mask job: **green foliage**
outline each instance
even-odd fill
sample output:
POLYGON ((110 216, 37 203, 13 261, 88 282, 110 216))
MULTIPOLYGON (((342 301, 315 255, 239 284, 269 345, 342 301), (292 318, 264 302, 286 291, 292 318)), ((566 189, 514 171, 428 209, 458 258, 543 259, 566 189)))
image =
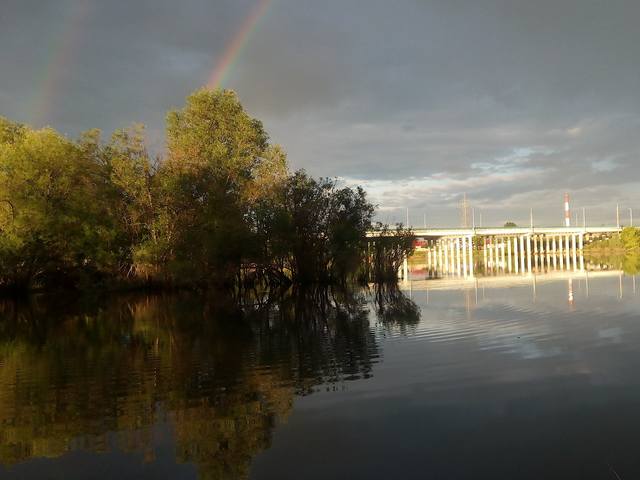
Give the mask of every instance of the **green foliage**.
POLYGON ((375 238, 372 238, 369 247, 371 268, 370 277, 377 282, 395 282, 397 279, 397 274, 403 263, 405 258, 409 258, 413 254, 415 247, 415 238, 410 228, 404 228, 401 224, 397 225, 395 229, 391 229, 388 225, 377 224, 376 229, 379 235, 375 238))
POLYGON ((619 236, 626 251, 640 248, 640 229, 632 227, 625 227, 619 236))
POLYGON ((298 171, 283 182, 271 197, 267 197, 257 206, 256 213, 257 231, 267 249, 264 256, 275 259, 269 273, 277 277, 288 276, 304 283, 344 281, 361 266, 365 259, 365 234, 371 227, 371 220, 374 210, 362 189, 338 188, 335 181, 328 179, 315 180, 302 171, 298 171))
POLYGON ((507 221, 504 225, 505 228, 513 228, 517 227, 517 224, 511 221, 507 221))
MULTIPOLYGON (((280 146, 270 144, 261 122, 246 113, 234 92, 202 89, 189 96, 183 109, 170 112, 167 118, 167 158, 151 160, 144 141, 144 128, 139 125, 117 131, 104 143, 98 130, 87 131, 75 142, 49 129, 37 130, 0 118, 0 288, 31 288, 99 281, 198 286, 293 282, 341 282, 361 276, 367 257, 366 231, 370 229, 373 209, 362 189, 339 188, 334 180, 310 178, 305 172, 288 172, 286 154, 280 146)), ((412 247, 408 233, 401 229, 393 233, 387 229, 376 260, 379 273, 397 268, 398 256, 412 247)))
POLYGON ((594 241, 588 245, 587 250, 591 252, 605 253, 610 252, 622 252, 640 249, 640 229, 632 227, 625 227, 619 235, 615 235, 610 238, 599 239, 594 241))
POLYGON ((90 271, 109 261, 111 254, 107 246, 112 237, 109 220, 105 215, 99 200, 103 194, 102 185, 97 179, 99 175, 97 166, 86 157, 78 146, 50 129, 36 131, 21 127, 20 134, 11 136, 8 142, 0 143, 0 197, 2 204, 0 211, 0 287, 25 287, 37 280, 46 281, 59 281, 59 277, 67 277, 70 272, 79 268, 90 271))

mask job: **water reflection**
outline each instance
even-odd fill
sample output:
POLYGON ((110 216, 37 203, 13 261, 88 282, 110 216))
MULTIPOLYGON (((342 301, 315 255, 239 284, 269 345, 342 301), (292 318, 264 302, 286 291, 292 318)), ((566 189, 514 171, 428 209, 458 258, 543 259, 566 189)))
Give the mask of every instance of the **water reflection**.
POLYGON ((640 476, 634 440, 640 424, 640 321, 640 299, 634 279, 616 268, 585 259, 585 269, 484 275, 480 266, 472 277, 427 274, 414 259, 411 280, 395 288, 348 291, 307 290, 275 298, 267 296, 247 298, 241 305, 221 298, 204 299, 188 295, 112 298, 92 301, 37 298, 21 303, 0 303, 0 478, 86 478, 90 469, 92 478, 310 478, 421 478, 466 479, 611 478, 610 463, 623 479, 640 476))
MULTIPOLYGON (((200 478, 246 478, 253 455, 269 446, 273 428, 288 418, 295 395, 306 395, 318 388, 338 390, 344 381, 369 377, 379 355, 375 337, 368 323, 366 292, 331 292, 323 291, 300 292, 248 312, 214 299, 206 301, 187 295, 162 297, 130 297, 91 302, 66 302, 43 297, 31 298, 27 303, 0 302, 0 464, 10 466, 38 457, 55 458, 76 450, 142 452, 145 463, 154 464, 161 436, 171 436, 176 462, 195 464, 200 478)), ((393 299, 380 300, 380 308, 387 309, 388 301, 400 301, 407 310, 409 303, 398 291, 393 299)))

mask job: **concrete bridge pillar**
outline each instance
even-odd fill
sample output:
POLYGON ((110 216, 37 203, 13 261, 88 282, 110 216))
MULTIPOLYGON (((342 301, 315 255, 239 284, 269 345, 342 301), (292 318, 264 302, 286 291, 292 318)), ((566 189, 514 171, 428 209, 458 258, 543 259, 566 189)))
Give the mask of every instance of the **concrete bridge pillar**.
POLYGON ((514 257, 515 273, 519 273, 519 254, 518 239, 519 238, 514 236, 513 239, 514 257))
POLYGON ((444 239, 443 242, 442 248, 444 257, 443 272, 448 273, 449 271, 449 239, 444 239))
POLYGON ((488 271, 488 238, 482 238, 483 252, 483 259, 484 261, 485 275, 488 271))
POLYGON ((489 241, 488 247, 489 251, 489 268, 493 271, 494 264, 493 261, 493 237, 489 237, 487 240, 489 241))
POLYGON ((460 237, 456 237, 455 241, 456 255, 456 271, 458 276, 460 276, 461 272, 461 239, 460 237))
POLYGON ((566 234, 565 239, 565 244, 566 248, 565 249, 566 259, 567 269, 569 269, 571 260, 570 259, 570 248, 571 250, 570 243, 570 236, 566 234))
POLYGON ((409 275, 408 270, 409 272, 408 265, 408 257, 405 256, 404 260, 403 261, 403 279, 404 281, 408 281, 409 279, 409 275))
POLYGON ((455 273, 455 264, 456 260, 455 253, 455 243, 453 239, 450 239, 450 267, 450 271, 451 273, 455 273))
POLYGON ((512 272, 512 242, 510 237, 506 237, 507 255, 507 264, 508 272, 512 272))
POLYGON ((461 237, 462 249, 461 253, 462 257, 462 262, 463 274, 466 278, 467 274, 467 238, 465 237, 461 237))
POLYGON ((474 251, 473 244, 473 236, 469 236, 468 238, 469 252, 468 251, 469 259, 469 272, 470 276, 474 276, 474 260, 473 255, 474 251))

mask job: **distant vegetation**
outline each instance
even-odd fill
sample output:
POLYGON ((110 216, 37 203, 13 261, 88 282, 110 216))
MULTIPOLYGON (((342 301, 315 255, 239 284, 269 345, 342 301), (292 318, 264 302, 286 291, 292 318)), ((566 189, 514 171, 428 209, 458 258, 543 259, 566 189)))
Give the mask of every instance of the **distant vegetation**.
POLYGON ((625 227, 620 234, 607 239, 597 240, 586 247, 586 255, 592 261, 614 266, 621 269, 626 273, 632 275, 636 275, 640 273, 640 229, 632 227, 625 227))
POLYGON ((271 144, 261 122, 247 115, 233 91, 199 90, 188 97, 185 108, 167 114, 167 149, 164 158, 151 158, 145 145, 142 125, 115 132, 105 143, 97 130, 87 131, 75 142, 48 128, 37 130, 0 118, 0 289, 19 289, 118 284, 204 287, 222 285, 243 288, 258 284, 333 283, 366 278, 395 268, 399 254, 412 248, 405 239, 388 240, 385 247, 376 251, 376 268, 365 267, 372 257, 365 233, 370 229, 374 208, 361 188, 340 188, 334 180, 310 178, 304 171, 290 173, 283 148, 271 144))
POLYGON ((610 252, 614 251, 619 253, 628 252, 632 252, 636 250, 640 250, 640 229, 632 227, 625 227, 619 235, 615 235, 611 238, 598 240, 593 242, 587 247, 590 252, 610 252))
POLYGON ((513 228, 517 227, 517 224, 511 221, 509 221, 504 224, 505 229, 506 228, 513 228))

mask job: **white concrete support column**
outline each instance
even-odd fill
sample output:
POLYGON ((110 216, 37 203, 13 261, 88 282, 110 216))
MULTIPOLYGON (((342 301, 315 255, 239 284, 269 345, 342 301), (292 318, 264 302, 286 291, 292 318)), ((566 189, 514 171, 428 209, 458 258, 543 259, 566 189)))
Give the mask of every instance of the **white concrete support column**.
POLYGON ((485 274, 487 273, 488 263, 488 247, 487 240, 489 240, 485 237, 481 237, 482 241, 483 258, 484 264, 485 274))
POLYGON ((438 242, 437 246, 438 250, 438 268, 440 272, 440 273, 444 273, 444 255, 443 248, 442 239, 439 239, 438 242))
POLYGON ((577 235, 573 233, 572 237, 573 257, 573 270, 577 270, 578 267, 577 262, 577 235))
POLYGON ((474 251, 473 240, 473 236, 469 236, 468 238, 469 250, 468 254, 469 256, 469 273, 472 278, 474 275, 474 257, 473 255, 474 251))
POLYGON ((559 260, 560 270, 564 270, 564 260, 565 256, 564 253, 563 237, 559 235, 558 240, 558 247, 559 245, 558 256, 559 260))
POLYGON ((566 261, 567 269, 571 268, 570 267, 571 260, 570 251, 571 250, 570 243, 570 236, 566 234, 565 239, 565 247, 566 261))
POLYGON ((408 257, 405 256, 404 260, 403 261, 403 279, 405 282, 409 280, 409 276, 408 261, 408 257))
POLYGON ((503 272, 506 271, 506 254, 505 237, 501 237, 500 247, 501 253, 501 267, 503 272))
POLYGON ((512 270, 512 242, 510 237, 506 237, 507 251, 507 267, 509 274, 512 270))
POLYGON ((525 262, 526 258, 525 245, 525 241, 524 236, 520 236, 520 258, 521 262, 520 266, 523 273, 525 273, 525 262))
POLYGON ((449 271, 449 240, 447 239, 443 239, 443 251, 444 257, 443 272, 448 273, 449 271))
POLYGON ((539 238, 538 236, 534 236, 532 239, 533 243, 533 248, 534 252, 533 252, 536 257, 539 253, 538 248, 539 238))
POLYGON ((463 276, 467 277, 467 237, 463 237, 461 238, 462 248, 461 254, 462 256, 462 260, 463 276))
POLYGON ((489 246, 488 244, 489 252, 489 267, 493 272, 493 268, 495 264, 493 262, 493 237, 489 237, 489 246))
POLYGON ((456 237, 455 241, 456 255, 456 271, 458 276, 462 275, 461 274, 461 241, 460 237, 456 237))
POLYGON ((532 271, 532 240, 530 235, 527 235, 526 241, 527 255, 527 264, 529 273, 533 272, 532 271))
POLYGON ((431 250, 432 266, 431 264, 432 271, 436 271, 438 266, 437 261, 438 263, 437 254, 437 248, 435 244, 432 244, 431 250))
POLYGON ((513 236, 513 240, 514 256, 514 260, 515 274, 519 273, 519 256, 518 237, 513 236))
POLYGON ((580 252, 583 252, 584 248, 584 234, 580 234, 579 237, 579 248, 580 252))
POLYGON ((450 265, 450 269, 451 273, 455 273, 455 265, 456 261, 455 254, 455 243, 453 239, 450 239, 450 260, 451 264, 450 265))

